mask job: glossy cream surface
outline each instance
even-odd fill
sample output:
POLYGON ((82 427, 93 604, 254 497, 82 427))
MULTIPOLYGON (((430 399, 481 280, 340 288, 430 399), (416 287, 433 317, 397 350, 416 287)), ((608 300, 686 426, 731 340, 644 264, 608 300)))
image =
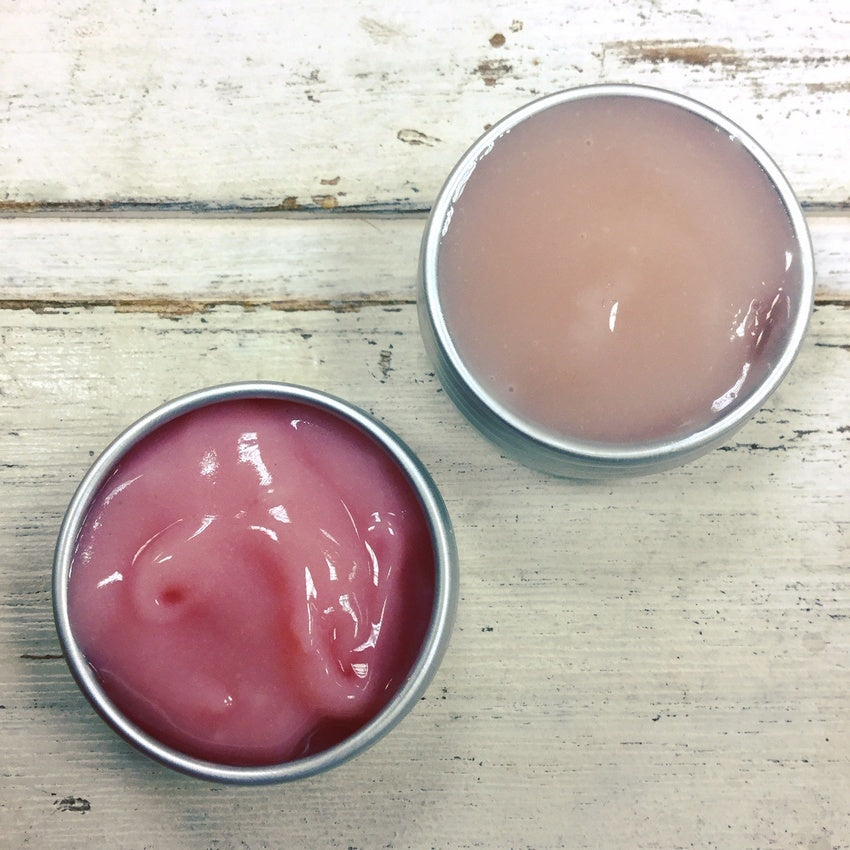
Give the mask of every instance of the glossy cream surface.
POLYGON ((612 95, 564 102, 531 116, 502 135, 478 159, 453 199, 439 246, 437 272, 439 300, 454 347, 476 381, 504 409, 549 434, 593 442, 619 444, 653 443, 705 427, 746 398, 774 366, 800 299, 801 256, 786 208, 771 181, 741 142, 702 117, 677 106, 647 98, 612 95))
POLYGON ((69 580, 69 614, 72 632, 110 697, 131 720, 157 739, 188 755, 224 764, 263 765, 287 761, 331 747, 370 720, 395 694, 415 661, 430 621, 434 599, 434 556, 427 520, 414 490, 390 456, 366 434, 334 414, 307 404, 273 399, 222 401, 183 415, 148 435, 121 460, 93 500, 77 543, 69 580))

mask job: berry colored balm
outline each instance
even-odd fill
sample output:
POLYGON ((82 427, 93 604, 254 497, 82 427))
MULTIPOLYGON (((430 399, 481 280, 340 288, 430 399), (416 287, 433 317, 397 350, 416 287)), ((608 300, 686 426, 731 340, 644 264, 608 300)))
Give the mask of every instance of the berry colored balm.
POLYGON ((531 104, 494 127, 463 158, 438 199, 423 245, 423 331, 449 393, 484 431, 537 465, 577 474, 642 471, 686 459, 738 424, 779 383, 796 351, 811 310, 813 279, 811 248, 799 205, 775 165, 743 131, 706 107, 679 96, 642 87, 602 86, 562 93, 531 104))
POLYGON ((440 592, 432 518, 418 488, 397 460, 372 434, 336 411, 300 398, 236 397, 198 406, 150 429, 120 456, 89 502, 76 537, 67 580, 67 616, 71 634, 109 700, 125 718, 157 742, 193 759, 223 765, 252 767, 275 765, 312 757, 342 743, 372 721, 405 685, 428 640, 440 592))

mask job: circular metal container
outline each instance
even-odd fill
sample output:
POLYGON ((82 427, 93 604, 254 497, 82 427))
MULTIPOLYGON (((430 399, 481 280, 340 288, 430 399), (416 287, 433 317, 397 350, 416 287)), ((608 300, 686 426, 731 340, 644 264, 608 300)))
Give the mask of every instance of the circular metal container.
POLYGON ((811 242, 803 212, 787 180, 765 150, 747 133, 723 115, 697 101, 668 91, 639 85, 615 84, 583 87, 559 92, 531 102, 496 123, 468 149, 446 180, 434 204, 423 237, 420 256, 418 302, 421 333, 440 380, 457 407, 482 432, 509 455, 531 467, 551 474, 596 479, 660 471, 689 461, 722 444, 758 410, 787 374, 804 338, 812 308, 814 289, 814 264, 811 242), (770 181, 787 212, 800 255, 801 278, 798 305, 787 330, 785 343, 772 369, 749 396, 707 426, 663 441, 632 444, 593 442, 552 434, 507 408, 492 396, 463 360, 447 326, 440 300, 438 268, 441 240, 450 223, 454 208, 479 160, 499 144, 499 139, 523 122, 551 108, 577 99, 611 97, 643 98, 679 107, 705 120, 745 147, 770 181))
POLYGON ((290 384, 267 382, 244 382, 198 390, 162 405, 129 427, 100 455, 82 480, 71 501, 60 530, 55 551, 53 574, 53 604, 57 632, 72 674, 93 707, 118 734, 147 755, 175 770, 209 781, 244 784, 260 784, 293 780, 313 775, 343 763, 379 740, 411 710, 428 686, 439 665, 451 636, 458 593, 458 565, 453 533, 447 509, 431 477, 410 449, 384 425, 357 407, 323 392, 290 384), (301 759, 269 766, 232 766, 192 758, 152 738, 122 714, 104 690, 75 639, 68 612, 68 583, 76 542, 93 499, 118 462, 139 441, 169 421, 198 408, 224 401, 251 398, 275 399, 305 403, 335 415, 373 438, 382 450, 394 460, 418 496, 429 525, 434 550, 435 596, 431 621, 416 662, 396 695, 372 720, 338 745, 301 759))

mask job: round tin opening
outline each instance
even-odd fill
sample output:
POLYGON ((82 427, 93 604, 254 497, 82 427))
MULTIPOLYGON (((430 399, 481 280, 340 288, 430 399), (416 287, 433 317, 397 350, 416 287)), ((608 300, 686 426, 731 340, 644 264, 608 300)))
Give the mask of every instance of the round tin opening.
POLYGON ((54 611, 58 633, 72 674, 91 703, 113 729, 146 754, 179 771, 212 781, 255 784, 304 778, 337 765, 374 743, 399 722, 421 696, 436 671, 449 640, 457 597, 457 559, 449 517, 433 481, 415 456, 389 429, 361 410, 327 394, 294 385, 258 382, 233 384, 196 391, 154 410, 122 433, 95 462, 73 496, 58 537, 54 565, 54 611))
POLYGON ((450 397, 480 430, 521 461, 551 473, 588 477, 655 471, 684 462, 723 442, 757 410, 786 374, 804 337, 813 301, 814 274, 812 250, 803 214, 787 181, 765 151, 741 129, 714 110, 683 96, 643 86, 602 85, 564 91, 532 102, 498 122, 467 151, 441 189, 425 231, 420 260, 419 320, 427 348, 450 397))

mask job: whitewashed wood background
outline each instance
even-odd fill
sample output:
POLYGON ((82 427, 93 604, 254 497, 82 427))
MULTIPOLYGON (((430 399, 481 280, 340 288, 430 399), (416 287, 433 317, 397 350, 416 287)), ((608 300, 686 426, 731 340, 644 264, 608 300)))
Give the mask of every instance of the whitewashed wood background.
POLYGON ((191 0, 0 0, 0 848, 536 848, 850 848, 850 400, 850 7, 845 1, 677 0, 433 2, 429 4, 191 0), (417 450, 443 491, 456 526, 463 587, 453 643, 434 684, 412 715, 377 747, 328 775, 290 785, 253 789, 214 786, 178 776, 136 754, 104 728, 75 687, 60 654, 51 616, 50 568, 57 527, 71 493, 92 458, 124 425, 169 397, 199 386, 245 378, 292 380, 338 393, 375 412, 417 450), (415 308, 416 253, 428 208, 454 161, 487 125, 539 93, 595 82, 640 82, 683 91, 727 113, 768 147, 806 205, 818 265, 817 302, 809 337, 790 376, 763 411, 722 450, 663 476, 581 485, 541 476, 504 459, 460 418, 436 382, 418 336, 415 308))

